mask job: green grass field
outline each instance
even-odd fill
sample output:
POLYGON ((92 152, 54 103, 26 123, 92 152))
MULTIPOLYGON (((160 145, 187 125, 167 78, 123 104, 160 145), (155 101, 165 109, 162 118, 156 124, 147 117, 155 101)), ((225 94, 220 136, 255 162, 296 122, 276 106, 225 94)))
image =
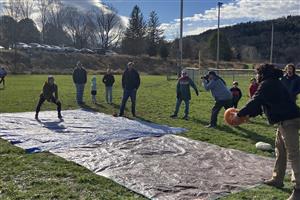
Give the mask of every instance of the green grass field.
MULTIPOLYGON (((0 139, 0 199, 143 199, 143 197, 132 192, 107 179, 96 175, 84 168, 49 153, 27 154, 22 150, 0 139)), ((219 125, 217 129, 208 129, 203 126, 209 124, 210 110, 214 102, 210 94, 200 87, 200 97, 192 96, 190 117, 189 121, 178 119, 174 120, 169 118, 174 109, 176 97, 175 91, 176 81, 168 81, 162 76, 143 76, 141 87, 138 92, 137 115, 142 119, 157 123, 186 128, 190 130, 182 136, 197 140, 204 141, 224 147, 237 149, 247 152, 271 157, 273 153, 258 151, 255 147, 255 142, 262 141, 274 144, 275 127, 269 126, 263 117, 252 119, 250 123, 234 128, 223 124, 223 110, 219 116, 219 125)), ((4 90, 0 88, 0 113, 34 111, 43 84, 47 77, 46 75, 20 75, 7 77, 7 86, 4 90)), ((252 199, 263 200, 286 199, 291 191, 291 185, 287 176, 286 187, 282 190, 274 189, 266 186, 262 186, 243 192, 227 196, 222 199, 252 199)), ((111 114, 118 111, 121 95, 120 77, 116 77, 117 79, 113 93, 115 103, 111 106, 106 104, 104 100, 104 87, 99 76, 97 76, 98 88, 97 98, 100 105, 92 105, 90 94, 90 84, 86 85, 85 96, 86 107, 97 111, 111 114)), ((64 109, 74 109, 78 108, 75 101, 75 91, 71 76, 55 76, 59 89, 59 96, 64 109)), ((240 106, 245 104, 248 99, 247 90, 249 82, 248 78, 237 78, 244 95, 241 101, 240 106)), ((55 106, 45 102, 42 110, 55 110, 55 106)), ((229 78, 228 83, 233 82, 229 78)), ((131 116, 129 111, 127 116, 131 116)), ((183 111, 182 106, 181 115, 183 111)))

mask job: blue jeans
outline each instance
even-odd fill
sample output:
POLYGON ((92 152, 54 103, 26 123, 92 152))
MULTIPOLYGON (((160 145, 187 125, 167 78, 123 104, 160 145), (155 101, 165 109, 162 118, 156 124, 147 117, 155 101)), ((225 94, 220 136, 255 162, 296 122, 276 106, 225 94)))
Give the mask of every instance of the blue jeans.
POLYGON ((83 102, 83 97, 85 84, 75 84, 76 88, 76 99, 78 104, 82 104, 83 102))
POLYGON ((176 105, 174 115, 178 115, 178 114, 180 107, 180 106, 183 100, 185 103, 185 116, 188 116, 189 114, 189 100, 185 100, 177 98, 176 103, 176 105))
POLYGON ((108 87, 106 87, 106 102, 108 103, 112 103, 112 86, 108 87))
POLYGON ((130 97, 132 105, 131 108, 132 115, 135 116, 136 99, 136 96, 137 90, 124 90, 123 95, 122 101, 120 109, 120 113, 119 114, 120 116, 124 115, 124 111, 125 109, 126 103, 129 97, 130 97))

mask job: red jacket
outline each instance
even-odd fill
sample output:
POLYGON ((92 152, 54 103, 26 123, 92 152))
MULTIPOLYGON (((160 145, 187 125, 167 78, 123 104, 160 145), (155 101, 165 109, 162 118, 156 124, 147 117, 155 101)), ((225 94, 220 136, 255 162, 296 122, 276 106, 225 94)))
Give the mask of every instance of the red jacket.
POLYGON ((257 90, 259 85, 258 83, 257 83, 253 84, 251 84, 249 88, 249 92, 251 99, 257 90))

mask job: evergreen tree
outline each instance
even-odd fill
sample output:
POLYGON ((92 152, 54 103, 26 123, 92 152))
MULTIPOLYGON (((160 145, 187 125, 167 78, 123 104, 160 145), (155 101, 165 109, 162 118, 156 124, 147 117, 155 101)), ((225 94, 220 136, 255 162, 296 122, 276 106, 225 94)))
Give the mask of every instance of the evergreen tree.
POLYGON ((36 26, 35 22, 32 19, 26 18, 18 22, 18 26, 17 24, 18 30, 18 36, 17 41, 27 43, 32 43, 36 42, 39 43, 40 41, 40 33, 36 26))
POLYGON ((131 55, 137 55, 141 54, 145 52, 145 47, 146 43, 145 39, 146 33, 146 24, 144 20, 143 15, 141 12, 140 8, 136 5, 133 9, 131 16, 129 20, 129 25, 125 32, 125 35, 122 42, 122 49, 123 53, 131 55))
POLYGON ((159 49, 159 54, 162 59, 166 59, 168 57, 170 53, 169 49, 169 45, 165 42, 162 42, 159 49))
POLYGON ((14 44, 16 37, 17 23, 12 17, 8 16, 1 16, 0 19, 0 45, 8 49, 8 48, 14 44))
POLYGON ((159 27, 160 27, 159 19, 155 11, 152 11, 150 14, 148 23, 147 32, 147 52, 149 56, 156 56, 158 52, 159 45, 163 38, 162 36, 163 32, 159 27))
MULTIPOLYGON (((222 60, 227 61, 231 60, 232 56, 232 51, 229 42, 227 38, 224 34, 220 33, 219 48, 219 59, 222 60)), ((217 50, 217 33, 214 33, 211 37, 209 41, 209 50, 212 58, 216 60, 217 50)))

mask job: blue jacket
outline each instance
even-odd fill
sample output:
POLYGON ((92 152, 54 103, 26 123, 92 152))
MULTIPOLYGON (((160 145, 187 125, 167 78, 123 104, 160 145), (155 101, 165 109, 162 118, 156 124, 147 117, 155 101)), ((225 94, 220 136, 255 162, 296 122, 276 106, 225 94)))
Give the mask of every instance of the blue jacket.
POLYGON ((192 80, 187 76, 179 78, 177 85, 176 94, 177 92, 177 97, 178 99, 187 100, 191 100, 191 97, 190 86, 194 89, 197 95, 198 95, 198 90, 196 86, 192 80))
POLYGON ((281 81, 283 84, 287 89, 293 101, 296 101, 298 93, 299 95, 300 93, 300 77, 296 74, 291 77, 290 77, 286 75, 281 79, 281 81))
POLYGON ((216 77, 215 79, 208 81, 204 79, 203 81, 203 85, 206 90, 208 91, 210 90, 212 94, 213 98, 214 96, 215 101, 230 100, 232 99, 232 94, 228 88, 226 86, 222 79, 216 77))

